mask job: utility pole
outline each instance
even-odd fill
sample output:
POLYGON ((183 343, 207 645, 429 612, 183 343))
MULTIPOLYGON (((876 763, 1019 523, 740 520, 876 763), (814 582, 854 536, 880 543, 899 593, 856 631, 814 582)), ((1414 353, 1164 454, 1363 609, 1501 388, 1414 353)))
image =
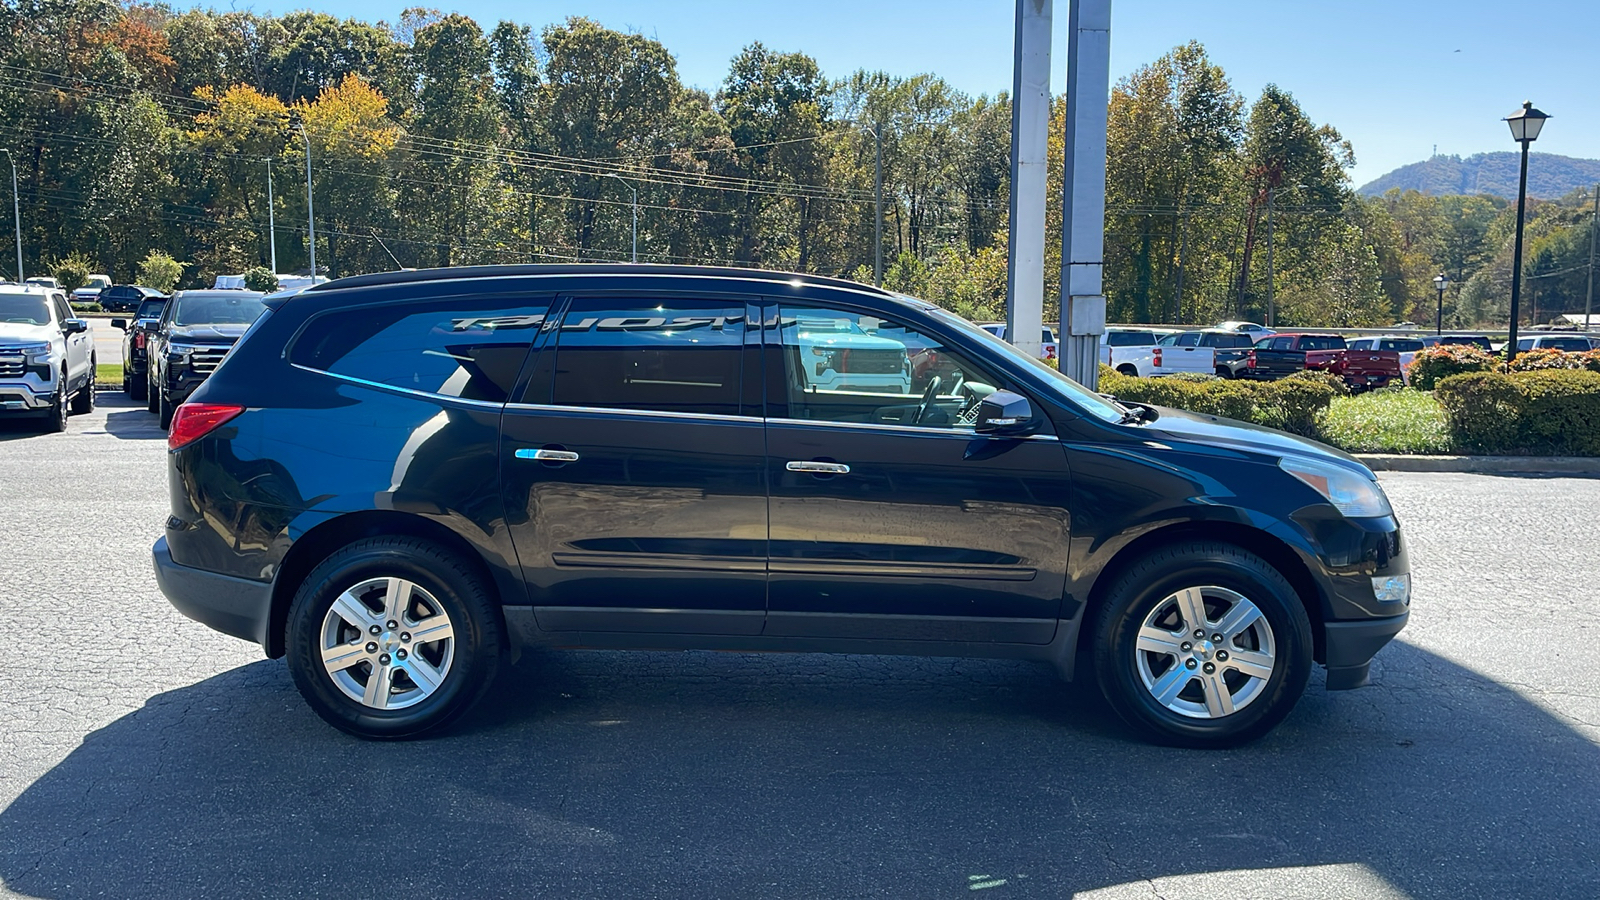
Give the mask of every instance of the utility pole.
POLYGON ((1175 292, 1175 309, 1177 320, 1181 322, 1184 318, 1183 301, 1185 266, 1189 239, 1188 224, 1189 212, 1186 208, 1180 210, 1180 219, 1181 239, 1176 277, 1175 292))
POLYGON ((1274 227, 1273 214, 1274 186, 1269 183, 1267 193, 1267 313, 1265 325, 1269 328, 1275 327, 1274 265, 1274 227))
POLYGON ((1107 100, 1110 90, 1110 46, 1111 0, 1070 0, 1068 30, 1067 110, 1064 139, 1063 215, 1061 289, 1060 372, 1092 390, 1098 388, 1099 340, 1105 331, 1106 307, 1103 285, 1107 149, 1107 100))
POLYGON ((606 173, 608 177, 614 178, 628 187, 632 195, 632 263, 638 263, 637 240, 637 216, 638 208, 636 187, 625 179, 614 173, 606 173))
POLYGON ((272 158, 266 158, 269 225, 270 266, 275 276, 277 271, 275 240, 275 219, 272 172, 272 158))
POLYGON ((1052 0, 1016 0, 1012 113, 1011 171, 1006 322, 1005 339, 1032 358, 1040 355, 1044 293, 1044 262, 1048 173, 1047 143, 1049 112, 1052 0))
POLYGON ((1594 200, 1594 210, 1591 222, 1591 244, 1586 295, 1585 316, 1585 332, 1590 329, 1592 322, 1592 312, 1594 288, 1594 275, 1597 237, 1600 237, 1600 184, 1596 184, 1594 200))
POLYGON ((12 175, 13 199, 17 262, 17 284, 24 284, 23 259, 20 220, 20 209, 17 174, 14 157, 8 149, 0 148, 0 152, 5 153, 10 163, 12 175))
POLYGON ((883 218, 882 159, 882 123, 880 119, 872 129, 875 141, 875 255, 874 272, 875 286, 881 287, 883 279, 883 265, 882 240, 883 218))
POLYGON ((312 180, 312 169, 311 150, 308 137, 304 128, 303 123, 297 116, 294 120, 294 124, 300 132, 305 145, 307 187, 309 252, 310 273, 312 284, 316 285, 317 271, 315 251, 314 210, 312 180))

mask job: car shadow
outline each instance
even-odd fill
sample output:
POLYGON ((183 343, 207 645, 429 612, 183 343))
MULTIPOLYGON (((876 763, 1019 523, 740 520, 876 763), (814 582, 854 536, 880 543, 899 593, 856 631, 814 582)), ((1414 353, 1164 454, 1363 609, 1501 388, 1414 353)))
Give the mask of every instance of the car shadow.
POLYGON ((159 420, 155 414, 148 412, 144 400, 135 400, 120 392, 105 392, 98 396, 97 403, 107 410, 105 425, 106 432, 120 439, 133 440, 165 440, 167 435, 165 430, 160 427, 159 420))
POLYGON ((45 435, 44 424, 41 418, 33 415, 17 415, 7 414, 0 417, 0 442, 18 440, 45 435))
MULTIPOLYGON (((149 699, 144 707, 96 731, 0 814, 0 877, 8 890, 42 898, 250 895, 888 897, 967 896, 981 884, 1005 895, 1056 897, 1132 884, 1149 897, 1148 879, 1230 872, 1208 896, 1285 896, 1271 887, 1247 890, 1241 871, 1357 866, 1398 896, 1456 898, 1544 894, 1530 878, 1565 896, 1594 896, 1600 882, 1589 837, 1600 800, 1600 753, 1591 741, 1521 696, 1445 659, 1400 642, 1381 653, 1373 688, 1329 695, 1318 677, 1289 721, 1259 743, 1231 751, 1197 752, 1150 746, 1133 740, 1089 688, 1063 685, 1041 666, 997 661, 689 653, 529 653, 468 720, 441 738, 397 743, 360 742, 324 726, 297 697, 282 661, 257 662, 149 699)), ((1371 895, 1322 883, 1317 896, 1371 895)))

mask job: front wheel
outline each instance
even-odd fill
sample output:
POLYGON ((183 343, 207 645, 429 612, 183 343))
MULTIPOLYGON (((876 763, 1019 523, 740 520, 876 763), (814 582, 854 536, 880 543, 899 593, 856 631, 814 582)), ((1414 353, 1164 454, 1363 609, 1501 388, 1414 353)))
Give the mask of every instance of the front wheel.
POLYGON ((404 537, 380 537, 363 540, 337 551, 309 574, 294 598, 288 619, 287 650, 290 671, 303 697, 326 722, 350 734, 373 739, 409 738, 443 727, 469 709, 486 692, 501 663, 504 639, 499 613, 481 576, 455 554, 428 541, 404 537))
POLYGON ((159 399, 159 387, 155 381, 153 367, 151 371, 147 372, 145 396, 147 411, 151 413, 158 413, 159 409, 158 403, 159 399))
POLYGON ((160 427, 165 430, 169 429, 176 409, 164 389, 159 389, 157 399, 157 411, 160 427))
POLYGON ((1095 633, 1095 662, 1101 688, 1113 708, 1132 726, 1158 742, 1197 748, 1234 746, 1260 737, 1284 720, 1308 682, 1312 659, 1312 632, 1306 610, 1288 581, 1266 561, 1234 545, 1195 541, 1163 548, 1134 564, 1108 591, 1095 633))

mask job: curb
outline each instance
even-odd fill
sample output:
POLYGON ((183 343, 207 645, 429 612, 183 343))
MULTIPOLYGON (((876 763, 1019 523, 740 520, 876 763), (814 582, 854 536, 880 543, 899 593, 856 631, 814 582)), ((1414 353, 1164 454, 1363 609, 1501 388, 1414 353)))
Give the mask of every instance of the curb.
POLYGON ((1561 474, 1600 477, 1600 457, 1472 456, 1377 454, 1355 454, 1356 458, 1375 472, 1469 473, 1482 474, 1561 474))

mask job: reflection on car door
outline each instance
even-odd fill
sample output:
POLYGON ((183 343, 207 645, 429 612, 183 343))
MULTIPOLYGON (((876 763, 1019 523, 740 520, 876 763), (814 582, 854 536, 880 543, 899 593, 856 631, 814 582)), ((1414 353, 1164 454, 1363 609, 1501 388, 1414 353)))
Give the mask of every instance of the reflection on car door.
POLYGON ((759 329, 745 326, 749 311, 744 301, 653 296, 577 297, 544 327, 522 402, 509 404, 503 422, 501 469, 508 523, 540 628, 551 631, 760 634, 765 613, 767 514, 759 375, 759 329))
POLYGON ((65 333, 66 323, 75 316, 64 294, 52 294, 52 301, 64 332, 64 338, 66 346, 66 364, 68 372, 68 391, 76 390, 78 386, 87 382, 89 365, 92 357, 92 333, 88 331, 80 333, 65 333))
POLYGON ((981 438, 969 425, 978 399, 1002 385, 938 337, 860 310, 784 305, 767 307, 765 318, 771 549, 767 634, 777 636, 1045 643, 1053 636, 1061 605, 1068 546, 1068 473, 1063 450, 1052 435, 1006 440, 981 438), (834 358, 819 350, 814 334, 827 324, 833 330, 871 336, 872 361, 852 359, 873 371, 896 369, 895 357, 917 354, 937 362, 913 367, 909 388, 863 377, 859 385, 831 377, 834 358))

